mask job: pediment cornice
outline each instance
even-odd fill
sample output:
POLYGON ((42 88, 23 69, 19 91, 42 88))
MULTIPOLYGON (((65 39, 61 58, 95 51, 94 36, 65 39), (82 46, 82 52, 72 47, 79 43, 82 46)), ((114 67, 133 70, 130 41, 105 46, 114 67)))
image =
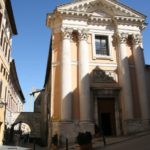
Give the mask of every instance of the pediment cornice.
POLYGON ((90 13, 91 10, 95 11, 98 9, 96 8, 102 9, 109 13, 109 10, 110 12, 111 10, 110 15, 116 15, 115 13, 119 12, 117 13, 127 16, 133 17, 146 18, 146 16, 127 6, 114 0, 82 0, 84 1, 79 1, 68 4, 62 5, 57 7, 56 10, 59 11, 73 11, 71 12, 76 11, 74 12, 79 11, 83 13, 90 13))
POLYGON ((138 26, 144 26, 145 24, 145 22, 146 16, 114 0, 81 0, 83 1, 78 1, 63 5, 57 7, 53 13, 49 14, 47 20, 49 17, 49 22, 51 22, 60 18, 63 20, 65 18, 81 20, 85 20, 89 22, 95 21, 96 22, 111 22, 115 21, 121 23, 131 24, 131 21, 134 25, 135 24, 138 26))

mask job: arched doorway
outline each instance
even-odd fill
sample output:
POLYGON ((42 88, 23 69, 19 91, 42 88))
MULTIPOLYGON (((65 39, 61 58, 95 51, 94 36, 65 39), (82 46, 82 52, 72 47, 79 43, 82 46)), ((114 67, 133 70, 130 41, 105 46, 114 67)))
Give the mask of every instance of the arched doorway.
POLYGON ((12 145, 22 146, 26 144, 27 143, 29 143, 29 137, 31 132, 31 128, 28 124, 21 121, 13 124, 12 125, 10 129, 9 136, 10 137, 8 145, 9 144, 14 144, 12 145))

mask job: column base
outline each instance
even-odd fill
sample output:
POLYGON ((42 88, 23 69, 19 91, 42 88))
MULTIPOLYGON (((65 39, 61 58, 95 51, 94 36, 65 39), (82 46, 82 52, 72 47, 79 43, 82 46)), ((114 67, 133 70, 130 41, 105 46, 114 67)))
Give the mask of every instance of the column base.
POLYGON ((126 120, 124 121, 125 125, 125 129, 127 134, 131 134, 140 132, 145 131, 150 129, 150 119, 144 119, 146 120, 138 119, 128 119, 130 120, 126 120))
POLYGON ((87 132, 85 131, 91 132, 92 136, 94 133, 94 123, 92 122, 84 121, 80 121, 80 132, 87 132))
POLYGON ((92 136, 94 133, 94 123, 90 122, 81 122, 77 121, 73 122, 65 122, 59 121, 61 122, 52 122, 52 136, 56 134, 57 134, 59 139, 59 143, 57 144, 61 145, 65 144, 66 140, 66 138, 68 138, 68 142, 71 143, 75 143, 76 141, 77 136, 79 132, 84 132, 88 131, 91 132, 92 136))

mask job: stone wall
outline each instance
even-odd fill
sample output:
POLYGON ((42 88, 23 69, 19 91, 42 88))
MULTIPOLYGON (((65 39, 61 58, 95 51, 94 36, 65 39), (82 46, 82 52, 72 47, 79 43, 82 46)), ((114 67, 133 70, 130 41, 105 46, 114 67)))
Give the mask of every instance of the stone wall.
POLYGON ((22 112, 20 113, 16 113, 13 115, 17 118, 13 118, 15 119, 14 123, 20 122, 28 124, 31 130, 30 136, 32 137, 39 138, 41 137, 40 133, 40 129, 41 115, 40 113, 28 112, 22 112))

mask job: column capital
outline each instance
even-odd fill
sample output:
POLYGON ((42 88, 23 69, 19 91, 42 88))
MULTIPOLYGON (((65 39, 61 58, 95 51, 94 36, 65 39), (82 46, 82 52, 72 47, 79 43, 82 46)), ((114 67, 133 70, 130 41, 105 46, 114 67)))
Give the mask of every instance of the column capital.
POLYGON ((142 43, 142 38, 141 34, 133 34, 132 37, 132 41, 133 45, 138 45, 142 43))
POLYGON ((72 36, 73 29, 69 28, 62 28, 61 31, 62 31, 62 35, 63 39, 66 39, 71 40, 72 36))
POLYGON ((88 39, 88 30, 80 30, 78 31, 79 35, 79 39, 80 41, 83 40, 87 41, 88 39))
POLYGON ((118 33, 116 34, 117 38, 121 45, 122 44, 126 44, 128 36, 128 34, 126 33, 121 32, 123 33, 118 33))

